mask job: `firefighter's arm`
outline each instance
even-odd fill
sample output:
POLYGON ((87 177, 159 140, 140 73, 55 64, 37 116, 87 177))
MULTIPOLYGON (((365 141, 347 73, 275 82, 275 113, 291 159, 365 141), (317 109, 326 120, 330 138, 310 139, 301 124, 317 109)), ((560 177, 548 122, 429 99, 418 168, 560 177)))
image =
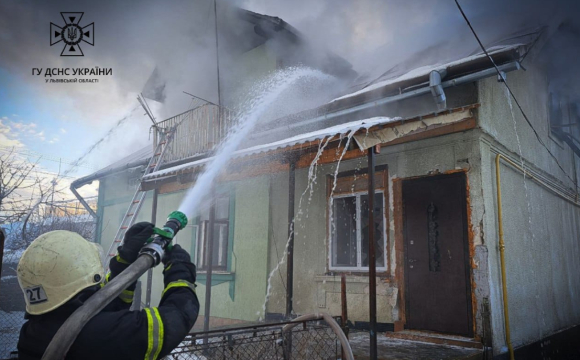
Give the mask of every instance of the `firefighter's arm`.
MULTIPOLYGON (((189 254, 183 249, 179 245, 175 245, 164 260, 165 267, 163 272, 164 278, 164 288, 159 306, 157 308, 145 309, 148 313, 148 317, 154 329, 157 324, 162 330, 163 335, 158 338, 163 342, 159 348, 159 358, 166 356, 181 342, 190 331, 196 321, 199 311, 199 302, 195 290, 196 270, 195 265, 191 262, 189 254), (165 326, 165 324, 170 324, 170 326, 165 326)), ((153 341, 155 345, 155 339, 148 339, 153 341)))
MULTIPOLYGON (((110 270, 106 275, 104 283, 105 285, 124 270, 137 259, 140 250, 146 242, 153 234, 154 224, 147 222, 140 222, 132 226, 127 231, 125 235, 123 245, 119 247, 116 256, 111 259, 109 265, 110 270)), ((118 310, 130 307, 133 301, 134 293, 136 286, 136 281, 127 287, 122 293, 105 308, 106 311, 118 310)))
MULTIPOLYGON (((127 360, 160 359, 167 355, 182 341, 193 326, 197 317, 199 309, 199 303, 193 288, 194 277, 189 276, 188 279, 170 281, 165 289, 159 306, 138 311, 123 310, 101 312, 91 319, 83 329, 69 352, 69 357, 75 359, 123 359, 127 360)), ((166 279, 182 272, 191 272, 191 267, 184 264, 175 263, 165 274, 166 279)))
POLYGON ((106 359, 110 358, 129 359, 160 359, 169 354, 185 337, 193 326, 197 318, 199 310, 199 304, 195 291, 195 278, 196 274, 195 265, 191 263, 189 254, 177 244, 164 260, 164 288, 159 306, 152 308, 146 308, 140 311, 130 311, 126 309, 115 311, 103 311, 88 322, 71 349, 71 355, 76 355, 80 358, 87 354, 93 354, 92 358, 106 359), (94 341, 95 337, 102 341, 94 341))

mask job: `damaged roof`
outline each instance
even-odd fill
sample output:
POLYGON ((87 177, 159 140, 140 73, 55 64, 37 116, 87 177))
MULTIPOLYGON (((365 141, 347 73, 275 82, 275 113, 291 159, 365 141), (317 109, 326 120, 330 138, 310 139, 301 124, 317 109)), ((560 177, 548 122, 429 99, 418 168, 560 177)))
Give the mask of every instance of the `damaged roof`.
MULTIPOLYGON (((329 122, 321 120, 318 126, 310 127, 308 131, 302 129, 285 137, 268 137, 261 134, 298 124, 304 120, 322 118, 329 114, 382 98, 399 95, 407 91, 428 85, 430 71, 446 70, 446 80, 492 68, 490 61, 482 52, 472 51, 468 55, 446 61, 442 60, 412 68, 410 64, 420 65, 422 61, 410 61, 383 71, 375 78, 368 74, 357 78, 348 93, 322 106, 286 117, 265 126, 248 141, 248 147, 237 152, 238 156, 267 151, 303 142, 312 141, 311 136, 317 137, 321 134, 325 137, 338 128, 344 129, 355 125, 362 128, 374 122, 385 123, 394 120, 390 118, 369 118, 349 122, 335 123, 335 127, 329 126, 329 122)), ((530 48, 542 34, 542 29, 510 36, 489 47, 488 51, 498 65, 521 60, 529 52, 530 48)), ((151 145, 140 150, 90 175, 72 182, 78 186, 115 172, 145 164, 152 154, 151 145)), ((241 9, 242 16, 260 29, 255 32, 271 33, 272 31, 290 36, 297 36, 297 31, 281 19, 241 9)), ((166 172, 173 172, 209 161, 208 158, 161 170, 151 177, 163 176, 166 172)))
POLYGON ((316 68, 328 74, 345 79, 353 79, 358 75, 352 68, 352 64, 342 57, 327 49, 313 46, 303 34, 279 17, 256 13, 245 9, 232 7, 230 12, 226 11, 226 24, 222 25, 220 31, 220 39, 226 42, 226 47, 235 48, 242 52, 248 51, 265 43, 269 40, 274 40, 270 45, 284 63, 296 65, 300 64, 316 68), (252 30, 247 29, 252 26, 252 30))
MULTIPOLYGON (((386 66, 383 61, 378 59, 378 65, 370 69, 354 80, 350 87, 351 93, 364 91, 364 89, 377 88, 379 84, 383 83, 387 84, 416 78, 421 69, 437 68, 439 69, 469 62, 470 59, 481 58, 485 59, 485 55, 475 40, 473 43, 461 45, 453 43, 444 45, 435 44, 415 53, 404 60, 386 66)), ((540 36, 546 31, 546 26, 528 29, 523 29, 486 42, 484 46, 489 54, 495 54, 494 61, 498 53, 503 53, 508 49, 515 49, 535 43, 540 36)), ((498 58, 499 62, 507 56, 513 59, 520 58, 511 53, 498 58)), ((523 51, 520 55, 525 58, 528 49, 520 49, 523 51)), ((488 60, 485 65, 490 66, 488 60)), ((378 49, 377 53, 382 52, 378 49)))

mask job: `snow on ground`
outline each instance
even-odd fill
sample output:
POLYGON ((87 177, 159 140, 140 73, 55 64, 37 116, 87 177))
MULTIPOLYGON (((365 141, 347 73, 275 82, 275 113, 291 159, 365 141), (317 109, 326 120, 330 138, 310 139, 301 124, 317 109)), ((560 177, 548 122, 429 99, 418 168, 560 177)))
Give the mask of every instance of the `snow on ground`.
MULTIPOLYGON (((436 344, 412 340, 398 339, 388 337, 383 334, 378 334, 377 339, 378 360, 406 360, 429 359, 467 359, 481 354, 482 350, 443 344, 436 344)), ((354 331, 349 336, 349 342, 353 351, 354 358, 368 358, 369 354, 369 333, 354 331)))

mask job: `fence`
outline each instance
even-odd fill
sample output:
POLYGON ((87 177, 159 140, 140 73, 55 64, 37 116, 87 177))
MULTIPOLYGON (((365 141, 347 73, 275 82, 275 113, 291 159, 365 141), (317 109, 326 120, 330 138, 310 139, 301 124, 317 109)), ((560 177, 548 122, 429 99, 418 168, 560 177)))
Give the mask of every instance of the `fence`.
POLYGON ((163 162, 168 163, 206 153, 212 151, 236 124, 236 118, 231 110, 210 104, 206 104, 172 117, 158 123, 158 126, 164 129, 169 129, 177 126, 173 141, 171 145, 166 151, 163 162))
POLYGON ((291 330, 283 332, 283 328, 288 322, 241 327, 214 331, 193 333, 187 336, 181 344, 169 355, 164 359, 173 360, 228 360, 249 359, 272 360, 278 359, 289 360, 296 360, 323 359, 328 360, 341 358, 341 346, 337 336, 331 328, 323 321, 313 320, 315 321, 303 321, 291 330))

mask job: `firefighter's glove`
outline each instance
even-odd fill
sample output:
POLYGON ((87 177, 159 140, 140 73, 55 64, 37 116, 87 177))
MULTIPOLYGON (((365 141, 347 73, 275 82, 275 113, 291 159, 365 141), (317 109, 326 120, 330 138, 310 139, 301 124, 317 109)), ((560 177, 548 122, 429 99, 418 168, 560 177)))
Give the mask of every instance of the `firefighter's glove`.
POLYGON ((179 245, 175 244, 170 251, 166 251, 165 255, 162 261, 164 265, 164 280, 165 286, 174 281, 185 280, 191 283, 195 283, 196 275, 196 266, 191 262, 191 258, 188 252, 179 245))
POLYGON ((119 256, 128 263, 133 263, 137 259, 139 252, 146 242, 153 234, 154 224, 147 222, 141 222, 135 224, 129 228, 125 234, 123 245, 118 248, 119 256))

